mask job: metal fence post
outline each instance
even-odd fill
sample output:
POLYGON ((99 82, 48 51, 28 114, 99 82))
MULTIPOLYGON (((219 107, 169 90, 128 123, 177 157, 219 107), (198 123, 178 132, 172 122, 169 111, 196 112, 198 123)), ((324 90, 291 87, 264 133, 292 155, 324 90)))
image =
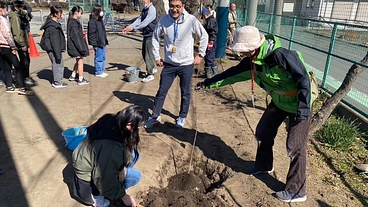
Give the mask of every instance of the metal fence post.
POLYGON ((291 50, 292 48, 292 46, 293 42, 292 42, 294 39, 294 35, 297 19, 295 15, 293 18, 293 22, 291 30, 289 45, 289 48, 287 49, 291 50))
POLYGON ((43 19, 43 10, 41 8, 40 12, 40 16, 41 24, 42 26, 44 22, 43 19))
POLYGON ((329 71, 331 62, 331 60, 334 48, 336 38, 337 30, 338 26, 337 23, 334 23, 334 25, 333 30, 331 35, 329 49, 326 62, 324 73, 322 81, 322 88, 325 89, 326 89, 326 84, 329 71))
POLYGON ((272 28, 273 24, 274 14, 270 14, 270 20, 268 28, 268 33, 272 33, 272 28))

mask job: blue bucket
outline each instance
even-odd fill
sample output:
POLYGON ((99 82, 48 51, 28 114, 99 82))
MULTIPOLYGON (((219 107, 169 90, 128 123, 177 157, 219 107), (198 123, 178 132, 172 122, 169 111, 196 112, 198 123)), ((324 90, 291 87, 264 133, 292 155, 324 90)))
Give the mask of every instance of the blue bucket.
POLYGON ((138 81, 140 70, 138 67, 129 67, 125 69, 127 72, 126 76, 129 83, 136 83, 138 81))
POLYGON ((62 136, 64 137, 66 144, 65 146, 69 149, 73 151, 82 141, 86 136, 87 134, 87 127, 85 126, 76 126, 78 127, 70 128, 62 132, 62 136))

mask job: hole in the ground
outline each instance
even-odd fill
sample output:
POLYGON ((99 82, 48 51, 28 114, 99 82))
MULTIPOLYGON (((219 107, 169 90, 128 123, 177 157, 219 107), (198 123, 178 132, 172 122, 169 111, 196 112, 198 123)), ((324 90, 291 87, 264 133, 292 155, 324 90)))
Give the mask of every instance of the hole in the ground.
POLYGON ((232 206, 231 196, 227 195, 225 190, 219 191, 222 185, 230 175, 232 171, 227 167, 220 163, 212 160, 208 160, 196 166, 193 172, 183 172, 184 170, 180 169, 177 171, 182 172, 168 178, 168 185, 164 188, 157 188, 151 187, 148 192, 142 195, 143 202, 140 204, 147 207, 177 206, 184 207, 202 206, 200 207, 225 206, 232 206))

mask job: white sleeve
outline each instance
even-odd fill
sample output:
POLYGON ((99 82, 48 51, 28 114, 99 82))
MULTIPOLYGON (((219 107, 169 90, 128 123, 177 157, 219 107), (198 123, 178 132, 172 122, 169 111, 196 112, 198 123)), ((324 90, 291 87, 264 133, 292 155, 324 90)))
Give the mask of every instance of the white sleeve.
POLYGON ((161 19, 157 24, 153 33, 152 40, 152 47, 153 53, 155 60, 159 60, 161 59, 160 54, 160 38, 162 31, 161 19))
POLYGON ((198 53, 203 57, 205 56, 207 47, 208 45, 208 39, 209 39, 208 35, 206 31, 199 21, 195 18, 193 21, 193 28, 194 32, 200 39, 200 43, 198 53))

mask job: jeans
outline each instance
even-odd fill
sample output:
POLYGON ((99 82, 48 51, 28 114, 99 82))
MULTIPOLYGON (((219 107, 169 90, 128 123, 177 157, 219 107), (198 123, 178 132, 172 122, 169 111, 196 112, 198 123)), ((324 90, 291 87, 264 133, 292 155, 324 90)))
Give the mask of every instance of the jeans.
POLYGON ((133 168, 140 158, 140 156, 138 152, 136 153, 133 149, 132 154, 132 160, 128 165, 126 169, 126 176, 123 182, 124 185, 126 189, 127 189, 138 184, 141 179, 141 172, 137 169, 133 168))
POLYGON ((160 114, 162 110, 166 96, 176 76, 179 76, 180 80, 181 98, 181 103, 180 108, 179 117, 186 118, 188 113, 190 103, 191 87, 191 82, 194 69, 194 65, 176 66, 169 64, 165 63, 165 65, 161 73, 160 78, 159 89, 156 95, 153 107, 153 111, 152 118, 157 118, 160 114))
POLYGON ((106 54, 106 46, 102 47, 96 47, 95 52, 94 61, 95 71, 95 75, 99 75, 104 73, 105 66, 106 54))
POLYGON ((216 42, 214 42, 213 47, 211 50, 206 49, 205 61, 205 65, 203 66, 208 67, 214 68, 212 67, 217 67, 216 63, 215 62, 215 58, 216 46, 216 42))
POLYGON ((53 73, 54 83, 61 84, 63 82, 64 70, 64 63, 62 57, 60 61, 61 62, 57 62, 56 60, 53 52, 49 52, 48 54, 49 58, 52 63, 52 69, 53 73))
POLYGON ((143 39, 142 48, 142 55, 144 60, 146 64, 146 69, 148 74, 151 75, 153 74, 153 70, 155 67, 155 62, 152 47, 152 38, 145 38, 143 39))
POLYGON ((295 120, 295 114, 286 112, 277 107, 272 101, 262 116, 256 128, 256 137, 259 144, 257 150, 256 160, 255 165, 257 169, 262 171, 271 170, 273 166, 273 153, 272 149, 277 132, 279 127, 286 117, 288 117, 289 121, 287 129, 287 137, 286 144, 288 156, 290 157, 290 162, 289 171, 287 177, 285 190, 298 194, 306 194, 306 154, 309 129, 311 121, 311 117, 307 120, 299 122, 295 120))
POLYGON ((4 67, 4 73, 6 81, 6 87, 11 87, 12 85, 12 76, 11 74, 12 66, 14 66, 16 73, 17 80, 19 84, 19 87, 24 87, 23 72, 24 69, 20 63, 16 55, 11 52, 13 51, 9 48, 0 48, 1 59, 2 59, 4 67))
POLYGON ((30 52, 26 51, 19 50, 17 51, 19 56, 20 62, 20 63, 23 67, 24 68, 23 73, 23 78, 27 78, 30 77, 30 58, 29 53, 30 52))

